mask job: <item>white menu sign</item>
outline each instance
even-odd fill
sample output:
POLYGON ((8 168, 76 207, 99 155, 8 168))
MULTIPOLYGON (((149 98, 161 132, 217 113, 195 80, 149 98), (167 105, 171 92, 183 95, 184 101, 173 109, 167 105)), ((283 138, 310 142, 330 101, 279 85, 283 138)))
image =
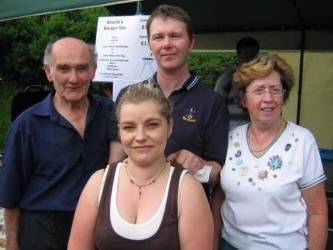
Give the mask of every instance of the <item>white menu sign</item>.
POLYGON ((136 15, 134 16, 121 16, 99 17, 98 21, 96 39, 96 49, 98 56, 97 69, 94 81, 113 82, 115 86, 118 82, 123 82, 128 84, 144 80, 150 77, 156 70, 156 64, 154 59, 151 54, 147 41, 146 26, 146 22, 149 16, 145 15, 136 15))

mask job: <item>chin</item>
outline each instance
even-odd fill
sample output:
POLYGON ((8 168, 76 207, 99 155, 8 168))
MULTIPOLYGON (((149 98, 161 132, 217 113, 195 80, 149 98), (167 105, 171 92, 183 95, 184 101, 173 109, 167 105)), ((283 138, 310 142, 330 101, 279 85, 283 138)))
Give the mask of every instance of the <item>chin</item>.
POLYGON ((178 64, 175 62, 166 62, 168 63, 163 63, 161 64, 161 68, 165 69, 166 70, 172 70, 176 68, 179 68, 179 64, 178 64))
POLYGON ((141 166, 148 166, 152 164, 158 160, 160 158, 157 156, 153 156, 150 154, 148 155, 138 155, 131 157, 133 161, 137 164, 141 166))
POLYGON ((65 96, 65 97, 68 101, 73 102, 77 102, 82 100, 85 99, 86 95, 78 94, 74 94, 72 93, 65 96))

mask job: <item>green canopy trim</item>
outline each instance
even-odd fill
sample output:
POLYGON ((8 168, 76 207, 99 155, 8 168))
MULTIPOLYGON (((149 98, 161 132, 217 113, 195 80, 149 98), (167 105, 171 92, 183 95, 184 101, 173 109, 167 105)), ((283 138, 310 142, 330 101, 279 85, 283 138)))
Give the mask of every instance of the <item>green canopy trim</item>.
POLYGON ((0 5, 0 21, 15 19, 28 16, 48 14, 57 12, 73 10, 86 8, 97 7, 134 2, 138 2, 143 0, 1 0, 0 5))

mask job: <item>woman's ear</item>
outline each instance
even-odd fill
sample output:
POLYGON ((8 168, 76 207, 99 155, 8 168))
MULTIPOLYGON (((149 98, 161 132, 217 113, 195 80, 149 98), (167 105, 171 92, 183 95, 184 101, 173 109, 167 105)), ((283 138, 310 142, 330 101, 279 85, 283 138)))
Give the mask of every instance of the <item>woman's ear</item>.
POLYGON ((169 126, 168 134, 168 138, 171 136, 173 127, 173 119, 170 119, 169 126))
POLYGON ((244 94, 244 97, 241 103, 241 105, 245 108, 247 108, 246 96, 244 94))

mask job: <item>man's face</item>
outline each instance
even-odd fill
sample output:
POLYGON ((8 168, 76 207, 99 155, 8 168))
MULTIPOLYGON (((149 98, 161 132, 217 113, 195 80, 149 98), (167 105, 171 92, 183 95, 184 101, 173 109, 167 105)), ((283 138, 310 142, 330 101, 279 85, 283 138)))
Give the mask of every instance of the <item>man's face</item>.
POLYGON ((90 79, 94 77, 96 66, 90 69, 89 64, 90 57, 88 48, 82 41, 71 38, 66 38, 56 42, 53 47, 52 52, 52 70, 46 64, 44 67, 48 80, 53 82, 56 92, 56 96, 64 101, 73 103, 82 101, 86 98, 90 84, 90 79))
POLYGON ((190 40, 186 27, 185 23, 180 21, 173 18, 167 18, 155 17, 151 23, 150 30, 149 45, 152 53, 158 65, 159 69, 166 71, 176 71, 182 69, 188 70, 188 64, 187 60, 189 52, 191 51, 194 45, 194 38, 190 40))

